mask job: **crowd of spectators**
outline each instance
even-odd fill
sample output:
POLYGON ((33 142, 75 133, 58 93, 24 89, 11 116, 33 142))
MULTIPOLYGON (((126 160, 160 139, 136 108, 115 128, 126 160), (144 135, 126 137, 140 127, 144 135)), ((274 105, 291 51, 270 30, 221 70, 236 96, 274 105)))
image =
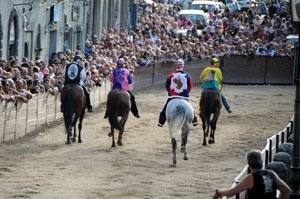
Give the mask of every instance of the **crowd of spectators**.
POLYGON ((189 22, 187 34, 176 34, 183 25, 182 19, 177 14, 182 8, 176 4, 158 3, 140 4, 140 10, 138 14, 138 22, 135 30, 128 31, 124 27, 119 31, 113 28, 108 30, 102 29, 102 38, 87 35, 85 48, 83 50, 79 45, 74 53, 69 49, 54 54, 49 61, 44 60, 38 56, 33 60, 24 57, 19 64, 15 56, 10 56, 8 60, 0 60, 0 101, 13 102, 26 102, 31 99, 32 95, 38 93, 46 93, 52 95, 58 95, 64 83, 61 72, 65 64, 72 62, 74 55, 81 55, 84 59, 84 66, 87 72, 87 77, 86 87, 101 86, 101 80, 115 68, 117 59, 121 57, 125 60, 127 68, 133 72, 138 67, 146 67, 150 64, 172 62, 180 58, 186 61, 205 59, 217 57, 241 55, 246 56, 293 56, 292 44, 286 39, 287 35, 296 33, 290 20, 290 15, 286 10, 286 4, 279 2, 272 2, 276 9, 272 14, 262 15, 256 14, 255 7, 250 8, 247 12, 230 13, 227 8, 223 13, 212 13, 208 11, 209 21, 206 25, 198 21, 194 24, 189 22), (194 30, 201 30, 201 34, 194 30))

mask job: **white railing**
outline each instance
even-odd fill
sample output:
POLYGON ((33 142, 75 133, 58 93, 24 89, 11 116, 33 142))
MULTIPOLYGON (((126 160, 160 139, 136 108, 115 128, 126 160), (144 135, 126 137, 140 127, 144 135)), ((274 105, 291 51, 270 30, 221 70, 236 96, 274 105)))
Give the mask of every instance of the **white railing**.
MULTIPOLYGON (((48 93, 42 94, 36 94, 26 103, 16 103, 8 102, 4 101, 0 102, 0 142, 6 141, 10 141, 15 140, 35 131, 38 129, 47 127, 58 121, 62 121, 62 113, 60 113, 60 94, 55 96, 48 93)), ((107 93, 110 89, 110 83, 107 84, 105 79, 101 87, 95 87, 91 88, 90 98, 93 106, 96 107, 106 102, 107 93)))

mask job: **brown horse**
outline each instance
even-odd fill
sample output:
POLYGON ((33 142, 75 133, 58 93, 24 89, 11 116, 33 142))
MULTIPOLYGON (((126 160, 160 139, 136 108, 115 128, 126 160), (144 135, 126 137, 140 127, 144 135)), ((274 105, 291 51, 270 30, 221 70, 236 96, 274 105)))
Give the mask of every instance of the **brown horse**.
POLYGON ((217 122, 220 115, 220 111, 222 106, 221 101, 221 95, 219 91, 217 90, 203 90, 201 95, 200 104, 199 102, 200 109, 200 113, 199 115, 202 121, 203 135, 203 145, 207 145, 206 138, 209 134, 210 132, 209 144, 215 143, 215 137, 214 139, 217 122), (213 115, 212 120, 211 117, 212 113, 213 115))
POLYGON ((115 129, 119 130, 119 134, 117 143, 120 147, 121 146, 123 145, 122 141, 123 131, 124 133, 125 124, 128 118, 129 114, 131 108, 130 97, 129 93, 120 89, 113 89, 108 93, 107 102, 107 111, 108 119, 110 124, 111 130, 108 134, 109 137, 112 137, 112 143, 111 147, 115 147, 116 146, 115 142, 114 133, 114 129, 115 129), (119 121, 118 117, 122 117, 119 121))
POLYGON ((78 131, 78 143, 82 143, 81 136, 82 123, 85 113, 86 104, 86 100, 84 92, 82 87, 76 84, 67 84, 62 88, 61 95, 61 99, 62 109, 64 120, 65 126, 67 133, 67 140, 66 144, 71 144, 70 138, 72 135, 72 126, 74 130, 74 131, 72 139, 72 143, 76 141, 76 125, 79 118, 78 131))

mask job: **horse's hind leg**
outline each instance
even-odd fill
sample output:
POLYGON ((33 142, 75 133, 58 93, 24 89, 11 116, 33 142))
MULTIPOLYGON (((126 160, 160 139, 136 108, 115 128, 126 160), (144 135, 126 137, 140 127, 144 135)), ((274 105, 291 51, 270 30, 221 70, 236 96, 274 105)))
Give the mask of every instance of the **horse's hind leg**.
POLYGON ((76 115, 73 119, 72 125, 74 130, 73 137, 72 136, 72 141, 73 143, 76 142, 77 133, 76 132, 77 130, 76 129, 77 127, 76 126, 78 117, 76 115))
POLYGON ((82 127, 82 123, 84 116, 85 113, 83 109, 83 113, 82 111, 81 115, 79 119, 78 130, 79 131, 78 134, 78 143, 82 143, 81 134, 82 127))
POLYGON ((204 123, 203 128, 203 141, 202 145, 205 146, 207 145, 206 138, 208 135, 208 130, 210 130, 206 128, 208 128, 206 124, 205 123, 204 121, 203 125, 204 123))
POLYGON ((215 132, 218 119, 219 115, 220 114, 215 114, 211 122, 211 130, 210 135, 209 144, 211 144, 215 143, 215 132))
POLYGON ((118 147, 119 146, 123 146, 122 139, 124 130, 120 130, 119 133, 118 139, 117 142, 118 147))
POLYGON ((177 148, 177 142, 175 138, 172 138, 171 140, 172 146, 172 150, 173 156, 172 161, 173 159, 173 165, 170 166, 176 166, 177 160, 176 150, 177 148))
POLYGON ((119 134, 117 143, 119 147, 120 146, 123 146, 122 139, 125 127, 125 124, 128 118, 128 115, 126 118, 126 116, 122 118, 121 117, 120 124, 122 126, 122 130, 119 130, 119 134))
POLYGON ((108 133, 108 136, 111 137, 112 137, 112 143, 111 147, 116 147, 114 135, 114 129, 111 125, 111 132, 108 133))
POLYGON ((185 132, 182 136, 181 151, 183 154, 184 152, 184 160, 188 160, 188 155, 186 146, 188 137, 188 134, 186 133, 185 132))
POLYGON ((72 127, 69 127, 67 131, 67 139, 66 144, 71 144, 71 137, 72 135, 71 131, 72 127))
POLYGON ((82 143, 81 135, 82 125, 82 120, 80 120, 78 126, 78 143, 82 143))

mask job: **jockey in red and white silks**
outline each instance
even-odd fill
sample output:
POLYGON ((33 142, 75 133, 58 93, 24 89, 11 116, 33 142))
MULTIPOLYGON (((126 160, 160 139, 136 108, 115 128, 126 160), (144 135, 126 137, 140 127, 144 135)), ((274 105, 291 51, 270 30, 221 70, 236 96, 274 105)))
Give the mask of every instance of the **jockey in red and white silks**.
MULTIPOLYGON (((184 66, 184 62, 182 59, 178 59, 176 65, 176 70, 170 73, 167 77, 167 79, 165 83, 165 86, 168 92, 168 98, 161 112, 160 113, 158 125, 160 127, 162 127, 166 121, 166 113, 165 115, 167 105, 170 100, 174 98, 180 98, 185 99, 189 102, 189 93, 191 90, 193 86, 193 82, 191 77, 188 73, 183 70, 184 66)), ((198 123, 197 118, 194 114, 193 124, 195 127, 198 123)))

